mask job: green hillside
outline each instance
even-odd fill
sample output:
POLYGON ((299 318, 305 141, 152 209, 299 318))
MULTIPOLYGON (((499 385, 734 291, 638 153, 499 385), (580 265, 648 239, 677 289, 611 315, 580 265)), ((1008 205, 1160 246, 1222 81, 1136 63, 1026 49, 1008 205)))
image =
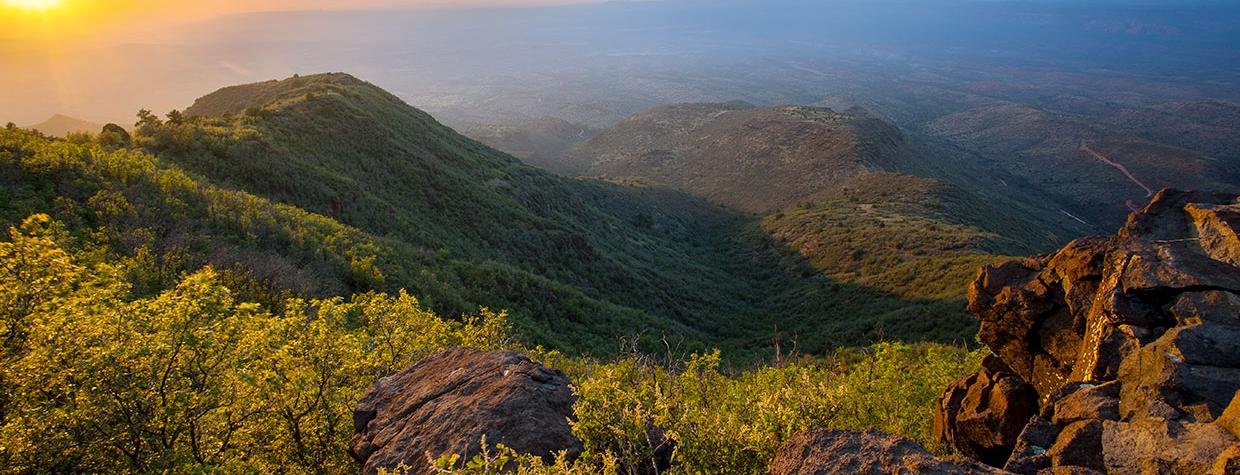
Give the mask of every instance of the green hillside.
POLYGON ((957 188, 937 181, 888 173, 865 174, 815 201, 767 216, 762 227, 778 240, 786 243, 802 255, 815 267, 835 279, 881 290, 912 299, 962 300, 969 285, 982 265, 1007 260, 1008 256, 1034 254, 1037 249, 1007 236, 1018 236, 1022 230, 1037 229, 1031 224, 990 208, 957 188))
POLYGON ((976 263, 1020 244, 1003 239, 1025 222, 996 220, 993 229, 969 224, 998 213, 938 182, 870 173, 766 222, 688 195, 637 183, 563 178, 533 168, 457 134, 380 89, 346 75, 322 75, 227 89, 163 119, 143 110, 132 136, 119 126, 62 140, 11 126, 0 130, 0 225, 10 232, 0 242, 0 465, 16 472, 147 472, 346 473, 357 469, 344 453, 352 422, 347 415, 369 383, 444 346, 518 349, 571 374, 580 391, 577 433, 591 450, 572 471, 602 473, 607 463, 645 456, 630 439, 652 419, 675 434, 681 466, 708 472, 759 472, 787 436, 807 426, 880 427, 932 443, 930 416, 938 389, 976 365, 982 354, 957 346, 875 343, 888 340, 970 342, 974 331, 958 293, 914 291, 925 281, 872 271, 893 261, 859 259, 831 261, 806 249, 818 238, 847 239, 849 246, 908 262, 913 276, 938 262, 920 260, 927 253, 950 248, 976 263), (872 228, 866 205, 876 200, 883 228, 872 228), (840 270, 855 265, 870 281, 840 270))
POLYGON ((972 326, 959 299, 903 297, 897 292, 824 275, 794 249, 771 238, 758 220, 679 193, 650 187, 557 177, 461 136, 380 89, 343 74, 303 77, 226 89, 201 99, 185 113, 173 111, 165 119, 143 112, 132 139, 115 129, 92 139, 57 140, 16 129, 4 130, 0 141, 1 225, 13 225, 33 213, 47 213, 65 225, 73 247, 103 260, 122 260, 138 295, 152 295, 172 287, 180 277, 210 263, 240 297, 278 310, 287 297, 316 297, 406 289, 434 311, 453 318, 474 313, 482 307, 507 310, 524 340, 577 354, 613 354, 636 345, 646 349, 662 347, 664 338, 690 349, 723 348, 730 356, 745 359, 768 354, 777 335, 799 339, 801 351, 818 352, 885 339, 957 341, 969 339, 972 326))

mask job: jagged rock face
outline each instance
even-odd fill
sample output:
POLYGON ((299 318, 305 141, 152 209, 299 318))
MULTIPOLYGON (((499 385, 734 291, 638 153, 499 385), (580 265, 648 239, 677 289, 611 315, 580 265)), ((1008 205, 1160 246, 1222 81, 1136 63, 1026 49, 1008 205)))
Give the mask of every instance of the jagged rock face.
POLYGON ((874 430, 865 431, 833 430, 819 429, 799 432, 782 445, 770 467, 771 475, 803 475, 866 474, 877 475, 896 474, 987 475, 1004 473, 999 470, 972 461, 943 459, 933 456, 912 440, 874 430))
POLYGON ((478 453, 483 435, 490 446, 502 444, 520 453, 534 454, 550 460, 561 450, 574 457, 582 451, 582 445, 572 434, 569 424, 574 398, 564 373, 549 369, 513 352, 454 349, 439 352, 400 372, 377 381, 361 400, 354 412, 355 434, 350 444, 349 453, 364 466, 364 473, 374 474, 381 468, 391 469, 403 463, 411 469, 410 473, 433 473, 430 460, 442 455, 461 454, 467 459, 478 453))
POLYGON ((1035 473, 1040 470, 1092 470, 1109 473, 1206 473, 1234 464, 1236 436, 1225 413, 1240 388, 1240 205, 1237 196, 1163 190, 1112 238, 1081 238, 1052 255, 983 268, 969 292, 969 309, 981 322, 980 339, 991 348, 1007 373, 997 372, 998 362, 946 389, 939 403, 936 426, 939 437, 973 458, 1019 473, 1035 473), (1020 383, 1029 384, 1036 396, 1035 412, 1019 406, 1003 410, 993 397, 984 404, 963 404, 962 394, 1007 394, 1020 383), (1028 421, 1018 438, 1009 438, 1014 421, 1028 421), (975 430, 979 417, 991 421, 986 430, 975 430), (1009 451, 1007 458, 994 455, 1009 451))

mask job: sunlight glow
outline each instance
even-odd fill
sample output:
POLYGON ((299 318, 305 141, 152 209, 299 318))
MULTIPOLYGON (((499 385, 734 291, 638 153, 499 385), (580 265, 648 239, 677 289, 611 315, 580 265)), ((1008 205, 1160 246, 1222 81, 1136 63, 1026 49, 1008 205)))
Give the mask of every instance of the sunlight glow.
POLYGON ((4 0, 5 5, 12 7, 29 10, 42 11, 48 10, 59 7, 63 4, 63 0, 4 0))

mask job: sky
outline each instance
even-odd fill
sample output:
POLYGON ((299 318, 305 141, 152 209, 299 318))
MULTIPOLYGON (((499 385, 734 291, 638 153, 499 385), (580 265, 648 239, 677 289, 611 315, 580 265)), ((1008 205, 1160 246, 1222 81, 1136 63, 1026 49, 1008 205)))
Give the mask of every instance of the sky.
POLYGON ((588 3, 595 0, 0 0, 0 40, 26 42, 105 40, 116 36, 129 37, 145 29, 165 29, 187 22, 200 21, 231 14, 252 12, 306 10, 341 10, 512 5, 545 5, 579 3, 588 3))
MULTIPOLYGON (((1240 11, 1193 13, 1181 3, 1156 11, 1098 6, 1153 2, 1157 0, 694 0, 460 0, 0 0, 0 123, 36 124, 57 112, 93 121, 128 123, 140 107, 160 111, 187 107, 195 98, 224 86, 326 71, 343 71, 370 80, 419 106, 439 112, 451 109, 463 117, 508 107, 520 114, 577 114, 584 102, 617 113, 629 111, 598 95, 622 90, 648 103, 696 100, 694 67, 705 77, 751 74, 740 64, 751 59, 800 62, 861 54, 865 61, 895 61, 914 65, 926 55, 959 59, 980 57, 995 64, 1056 65, 1071 61, 1101 69, 1129 66, 1153 73, 1202 77, 1199 70, 1229 79, 1240 50, 1240 11), (431 9, 426 7, 522 6, 594 2, 582 7, 473 9, 431 9), (586 85, 571 91, 558 86, 573 81, 586 85)), ((797 94, 770 96, 800 101, 817 97, 793 87, 797 94)), ((1216 0, 1175 0, 1196 4, 1216 0)))

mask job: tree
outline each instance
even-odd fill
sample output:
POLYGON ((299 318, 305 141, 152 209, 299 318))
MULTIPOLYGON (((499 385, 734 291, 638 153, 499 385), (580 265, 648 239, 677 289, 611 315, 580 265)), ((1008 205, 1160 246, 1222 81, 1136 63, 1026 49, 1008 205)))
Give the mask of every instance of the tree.
POLYGON ((97 138, 100 144, 106 148, 113 149, 128 147, 132 141, 130 134, 125 129, 115 123, 110 123, 105 125, 97 138))
POLYGON ((161 119, 150 111, 151 110, 143 109, 138 112, 137 116, 139 120, 136 122, 135 127, 138 133, 149 135, 159 128, 163 123, 161 119))

